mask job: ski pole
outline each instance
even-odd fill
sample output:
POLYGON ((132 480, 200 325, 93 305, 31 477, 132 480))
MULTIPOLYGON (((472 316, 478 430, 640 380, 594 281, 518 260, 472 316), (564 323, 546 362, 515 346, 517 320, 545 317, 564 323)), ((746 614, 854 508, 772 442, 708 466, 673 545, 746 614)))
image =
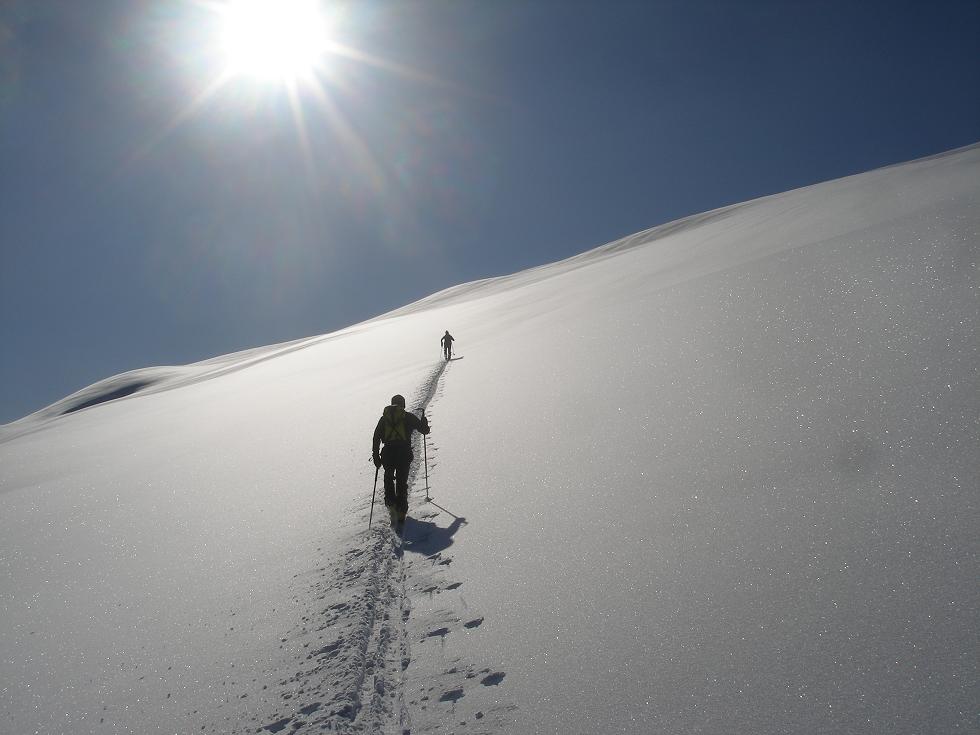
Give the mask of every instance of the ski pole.
POLYGON ((429 485, 427 467, 427 438, 424 434, 423 437, 424 461, 425 470, 426 490, 426 501, 429 502, 430 501, 429 492, 429 485))
MULTIPOLYGON (((429 491, 429 486, 427 466, 427 435, 423 435, 423 443, 424 465, 425 470, 426 492, 426 502, 430 502, 429 491)), ((424 419, 424 407, 421 413, 424 419)))
POLYGON ((373 518, 373 509, 375 501, 377 483, 379 471, 380 468, 376 467, 376 472, 374 481, 374 485, 372 493, 371 509, 369 515, 369 529, 373 518))

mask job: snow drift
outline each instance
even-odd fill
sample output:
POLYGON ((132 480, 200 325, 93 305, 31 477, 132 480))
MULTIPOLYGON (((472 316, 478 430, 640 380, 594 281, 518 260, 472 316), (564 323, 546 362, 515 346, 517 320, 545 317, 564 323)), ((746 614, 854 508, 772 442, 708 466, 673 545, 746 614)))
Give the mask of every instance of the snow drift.
POLYGON ((0 729, 4 732, 368 732, 455 733, 736 732, 968 732, 976 727, 978 417, 977 256, 980 227, 980 146, 745 203, 657 227, 559 263, 454 288, 338 333, 181 367, 150 369, 111 379, 1 429, 0 445, 0 729), (428 413, 434 432, 417 454, 410 523, 400 541, 378 522, 366 529, 374 471, 368 460, 371 430, 389 396, 397 391, 428 413), (447 327, 456 337, 461 360, 441 362, 438 340, 447 327))

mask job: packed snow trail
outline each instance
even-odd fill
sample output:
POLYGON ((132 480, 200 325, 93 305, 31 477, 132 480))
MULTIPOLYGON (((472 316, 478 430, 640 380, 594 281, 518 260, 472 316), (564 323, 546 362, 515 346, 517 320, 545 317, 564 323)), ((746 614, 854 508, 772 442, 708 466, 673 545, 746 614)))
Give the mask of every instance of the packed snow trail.
MULTIPOLYGON (((408 588, 408 573, 403 556, 403 540, 392 531, 383 512, 372 527, 355 535, 355 543, 337 564, 321 569, 318 578, 301 597, 312 611, 303 618, 303 626, 282 637, 301 661, 294 675, 279 682, 280 699, 287 704, 261 719, 260 731, 371 733, 411 733, 411 722, 404 689, 404 673, 410 663, 410 648, 406 625, 411 609, 408 588)), ((442 361, 415 392, 414 411, 423 412, 435 396, 448 362, 442 361)), ((424 453, 421 434, 413 435, 413 459, 409 475, 409 494, 413 495, 424 453)), ((359 524, 367 525, 368 507, 358 507, 359 524)))
MULTIPOLYGON (((466 521, 435 502, 424 500, 418 488, 425 455, 422 436, 415 433, 409 479, 410 512, 401 537, 384 523, 372 530, 363 568, 369 569, 366 599, 371 605, 364 608, 363 655, 358 648, 359 686, 353 702, 350 732, 392 733, 421 735, 447 732, 489 735, 500 732, 512 717, 515 706, 500 700, 495 691, 507 674, 490 666, 447 654, 447 638, 457 633, 475 633, 485 618, 469 607, 458 592, 463 582, 448 577, 452 557, 446 552, 455 534, 466 521), (446 527, 438 526, 435 520, 446 514, 453 520, 446 527)), ((442 361, 417 390, 413 411, 423 413, 442 392, 442 379, 451 361, 442 361)), ((343 730, 344 722, 333 721, 328 726, 343 730)), ((433 441, 430 462, 439 450, 433 441)))
MULTIPOLYGON (((370 624, 366 634, 366 641, 352 725, 355 731, 374 732, 411 732, 410 717, 405 701, 402 673, 410 663, 410 651, 405 625, 411 610, 406 591, 406 571, 403 554, 403 540, 382 522, 379 528, 372 529, 374 542, 370 546, 373 572, 368 585, 374 605, 367 611, 370 624)), ((422 414, 433 398, 448 362, 444 362, 433 370, 416 394, 414 413, 422 414)), ((418 433, 412 433, 413 459, 408 476, 409 496, 413 495, 424 453, 420 445, 426 439, 418 433)))

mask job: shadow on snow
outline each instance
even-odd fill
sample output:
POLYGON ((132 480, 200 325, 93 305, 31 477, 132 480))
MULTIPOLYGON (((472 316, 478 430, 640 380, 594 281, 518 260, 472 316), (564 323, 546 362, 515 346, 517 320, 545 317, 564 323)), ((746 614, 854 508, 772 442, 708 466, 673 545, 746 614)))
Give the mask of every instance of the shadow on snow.
POLYGON ((403 550, 426 555, 432 555, 440 552, 452 545, 454 535, 466 521, 463 517, 454 517, 453 521, 449 526, 444 528, 429 520, 420 520, 410 516, 407 520, 403 538, 403 550))

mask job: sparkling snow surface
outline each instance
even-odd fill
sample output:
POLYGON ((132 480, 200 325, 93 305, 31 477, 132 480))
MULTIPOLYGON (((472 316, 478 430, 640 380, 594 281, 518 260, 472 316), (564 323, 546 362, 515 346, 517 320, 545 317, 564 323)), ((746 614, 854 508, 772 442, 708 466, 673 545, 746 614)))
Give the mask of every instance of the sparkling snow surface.
POLYGON ((342 332, 184 366, 147 369, 109 379, 0 430, 0 733, 358 732, 425 733, 967 733, 978 727, 977 489, 980 485, 979 348, 980 146, 940 156, 750 202, 662 226, 553 265, 460 286, 342 332), (380 505, 367 532, 371 488, 370 437, 381 410, 395 391, 426 408, 434 429, 425 446, 432 503, 425 503, 425 469, 417 466, 404 541, 393 538, 380 505), (457 338, 458 361, 442 362, 437 341, 446 328, 457 338))

